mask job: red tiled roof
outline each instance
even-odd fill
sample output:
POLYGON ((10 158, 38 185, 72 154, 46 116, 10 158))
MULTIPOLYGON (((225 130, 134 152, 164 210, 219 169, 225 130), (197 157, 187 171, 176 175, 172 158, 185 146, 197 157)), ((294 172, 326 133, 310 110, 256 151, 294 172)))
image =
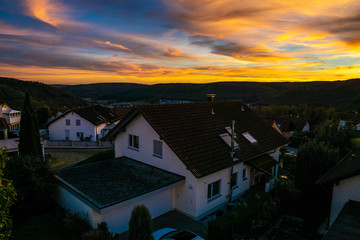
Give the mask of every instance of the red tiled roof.
POLYGON ((122 119, 131 111, 132 107, 116 107, 115 110, 115 114, 121 118, 119 119, 122 119))
POLYGON ((239 159, 238 163, 263 154, 287 143, 287 140, 280 135, 276 130, 271 127, 263 120, 251 111, 246 105, 239 101, 223 101, 219 102, 209 102, 177 104, 151 105, 136 106, 127 116, 124 120, 113 129, 105 139, 116 136, 131 119, 139 114, 143 116, 152 127, 183 162, 190 171, 197 177, 202 177, 232 165, 229 146, 223 141, 219 135, 226 132, 225 127, 231 126, 232 120, 235 120, 235 131, 238 136, 237 141, 240 147, 236 154, 239 159), (250 143, 241 133, 249 132, 258 142, 255 144, 250 143))

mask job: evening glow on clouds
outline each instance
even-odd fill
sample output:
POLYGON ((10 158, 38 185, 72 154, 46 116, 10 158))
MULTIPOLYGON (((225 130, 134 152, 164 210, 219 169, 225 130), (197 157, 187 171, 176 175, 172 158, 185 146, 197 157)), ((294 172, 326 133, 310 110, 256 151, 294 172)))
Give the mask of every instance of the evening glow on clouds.
POLYGON ((356 0, 314 0, 310 1, 278 0, 133 0, 26 0, 20 1, 2 0, 0 6, 0 76, 12 77, 49 83, 73 84, 103 82, 133 82, 146 84, 180 82, 200 83, 222 81, 299 81, 344 80, 357 77, 360 69, 360 2, 356 0))

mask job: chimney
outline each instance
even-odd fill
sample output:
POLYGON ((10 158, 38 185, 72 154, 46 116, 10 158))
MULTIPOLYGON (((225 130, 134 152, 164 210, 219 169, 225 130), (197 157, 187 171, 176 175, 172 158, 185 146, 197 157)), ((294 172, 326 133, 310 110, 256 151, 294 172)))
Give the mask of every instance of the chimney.
POLYGON ((214 101, 216 94, 207 94, 206 93, 208 102, 214 102, 214 101))

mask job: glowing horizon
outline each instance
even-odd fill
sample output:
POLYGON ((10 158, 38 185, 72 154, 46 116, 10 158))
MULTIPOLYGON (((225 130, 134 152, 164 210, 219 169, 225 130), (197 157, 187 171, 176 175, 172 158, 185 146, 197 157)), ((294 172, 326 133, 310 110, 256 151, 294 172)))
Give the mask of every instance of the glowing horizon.
POLYGON ((360 67, 360 37, 358 33, 360 2, 352 0, 316 1, 287 1, 273 0, 261 1, 245 0, 240 3, 236 0, 154 0, 110 1, 106 3, 94 0, 81 1, 73 0, 24 0, 2 2, 0 6, 0 76, 42 82, 50 84, 79 84, 109 82, 126 82, 147 84, 164 83, 202 83, 226 81, 279 82, 312 81, 332 81, 358 78, 360 67))

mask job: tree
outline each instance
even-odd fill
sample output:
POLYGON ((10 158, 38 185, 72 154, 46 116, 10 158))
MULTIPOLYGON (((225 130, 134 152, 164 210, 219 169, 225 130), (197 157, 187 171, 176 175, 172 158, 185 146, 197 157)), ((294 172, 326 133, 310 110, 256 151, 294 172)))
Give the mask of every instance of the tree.
POLYGON ((47 124, 47 121, 50 116, 50 110, 49 106, 45 105, 42 106, 37 109, 37 111, 38 121, 40 126, 43 126, 46 122, 47 124))
POLYGON ((24 110, 22 114, 20 125, 19 151, 20 155, 30 155, 37 156, 42 158, 42 148, 40 140, 40 135, 38 123, 37 119, 33 111, 29 93, 27 92, 25 96, 24 106, 24 110))
POLYGON ((141 204, 140 204, 136 206, 135 206, 132 211, 129 223, 129 240, 151 240, 153 239, 152 232, 152 218, 150 213, 148 209, 145 205, 141 204))
POLYGON ((5 162, 9 160, 7 156, 4 152, 0 151, 0 239, 5 240, 9 239, 11 238, 12 230, 12 218, 10 214, 10 207, 15 203, 17 194, 13 186, 12 181, 9 180, 4 177, 4 174, 5 162))
POLYGON ((48 210, 52 203, 52 194, 54 193, 55 185, 55 181, 52 170, 50 169, 49 164, 38 157, 35 157, 31 155, 13 157, 8 163, 5 170, 5 176, 13 181, 14 186, 17 191, 18 196, 18 200, 12 209, 15 218, 24 219, 24 217, 33 213, 40 213, 48 210))
POLYGON ((336 164, 339 158, 339 151, 338 149, 324 143, 311 139, 301 145, 299 149, 297 154, 296 165, 295 182, 296 186, 300 189, 302 193, 308 193, 312 192, 315 188, 315 184, 318 179, 323 175, 332 167, 336 164))

